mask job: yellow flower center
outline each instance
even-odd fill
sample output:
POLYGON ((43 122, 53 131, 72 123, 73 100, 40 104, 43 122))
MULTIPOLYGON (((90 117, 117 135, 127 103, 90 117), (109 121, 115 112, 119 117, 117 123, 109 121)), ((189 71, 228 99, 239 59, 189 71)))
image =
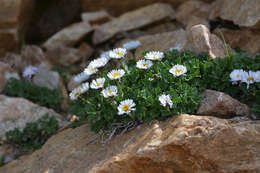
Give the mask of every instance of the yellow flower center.
POLYGON ((125 112, 129 110, 129 105, 124 105, 122 109, 124 110, 122 111, 126 111, 125 112))
POLYGON ((80 93, 78 91, 76 94, 75 92, 75 97, 81 96, 80 95, 80 93))
POLYGON ((99 81, 97 84, 98 87, 102 85, 101 84, 99 81))
POLYGON ((148 67, 148 64, 143 64, 144 67, 148 67))
POLYGON ((250 81, 253 81, 253 77, 250 77, 246 80, 250 81))
POLYGON ((94 71, 96 69, 94 68, 90 68, 90 71, 94 71))
POLYGON ((177 74, 182 72, 182 70, 180 69, 176 69, 175 72, 177 74))
POLYGON ((152 59, 156 59, 156 56, 155 55, 151 56, 154 58, 152 59))
POLYGON ((112 95, 113 91, 111 90, 109 90, 108 93, 110 95, 112 95))
POLYGON ((241 76, 238 74, 235 76, 238 78, 241 76))
POLYGON ((115 78, 121 75, 119 74, 121 73, 117 72, 115 73, 114 73, 111 75, 115 78))
POLYGON ((119 56, 122 56, 124 54, 121 52, 117 52, 115 53, 119 56))

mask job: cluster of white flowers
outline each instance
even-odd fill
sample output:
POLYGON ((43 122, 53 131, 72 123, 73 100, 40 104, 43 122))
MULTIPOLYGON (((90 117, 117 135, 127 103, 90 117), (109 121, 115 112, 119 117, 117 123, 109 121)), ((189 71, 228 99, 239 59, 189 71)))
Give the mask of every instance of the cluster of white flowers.
MULTIPOLYGON (((134 41, 136 42, 130 42, 124 45, 123 48, 118 48, 102 53, 101 57, 90 62, 89 66, 81 73, 75 76, 74 80, 79 83, 83 81, 88 79, 91 75, 97 73, 99 68, 105 66, 111 58, 116 59, 121 59, 127 54, 127 50, 135 49, 136 47, 140 46, 140 42, 134 41)), ((102 89, 101 94, 106 98, 112 98, 117 96, 118 90, 117 86, 112 85, 104 88, 106 79, 104 78, 98 78, 93 80, 90 84, 87 82, 76 88, 71 92, 70 97, 72 100, 76 100, 78 97, 89 89, 89 87, 92 89, 102 89)), ((154 63, 150 60, 159 61, 164 58, 164 53, 157 51, 153 51, 146 54, 145 59, 137 61, 136 67, 142 69, 148 69, 152 67, 154 63)), ((132 99, 127 99, 120 102, 117 108, 118 110, 118 115, 126 114, 130 114, 131 112, 136 110, 136 105, 132 99)), ((125 75, 125 71, 122 69, 114 69, 107 73, 107 77, 111 80, 119 80, 125 75)), ((186 73, 187 71, 186 67, 182 65, 176 65, 171 68, 169 72, 173 74, 173 76, 177 77, 182 75, 186 73)), ((163 94, 158 98, 162 106, 171 108, 173 107, 173 103, 170 95, 163 94)))
POLYGON ((247 84, 247 88, 249 88, 249 85, 255 83, 260 82, 260 71, 256 71, 256 72, 251 71, 247 72, 241 69, 237 69, 233 70, 230 74, 230 80, 232 83, 233 84, 237 84, 238 82, 242 82, 243 84, 243 82, 247 84))

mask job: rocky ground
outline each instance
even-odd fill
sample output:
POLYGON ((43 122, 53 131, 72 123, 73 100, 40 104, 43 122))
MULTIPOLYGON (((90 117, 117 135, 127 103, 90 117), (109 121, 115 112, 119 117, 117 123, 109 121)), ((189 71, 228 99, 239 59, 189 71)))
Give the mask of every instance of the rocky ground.
POLYGON ((41 149, 22 156, 11 145, 0 145, 0 156, 4 155, 6 164, 0 168, 0 172, 17 173, 76 173, 80 172, 117 173, 141 173, 169 173, 174 172, 193 173, 255 173, 260 172, 260 120, 252 120, 250 108, 224 93, 210 90, 205 90, 203 100, 197 114, 207 116, 181 115, 163 122, 154 122, 150 124, 143 124, 128 133, 114 137, 107 142, 107 136, 101 139, 99 135, 92 132, 87 124, 73 129, 67 128, 71 118, 68 112, 68 93, 79 84, 73 80, 73 76, 83 70, 91 60, 97 57, 103 52, 122 45, 130 40, 138 40, 142 44, 137 49, 134 55, 130 54, 127 58, 140 57, 143 51, 148 50, 167 51, 173 47, 179 51, 190 50, 196 53, 207 52, 213 60, 217 57, 224 58, 235 48, 243 50, 253 57, 260 52, 260 0, 169 0, 165 1, 145 0, 127 0, 123 1, 111 0, 62 0, 55 2, 24 0, 0 0, 0 137, 0 144, 4 141, 6 132, 15 128, 23 129, 26 123, 35 121, 47 113, 57 119, 60 130, 45 143, 41 149), (54 110, 36 104, 24 98, 11 97, 4 95, 4 90, 10 78, 15 78, 24 81, 29 81, 23 74, 28 66, 36 67, 38 72, 30 77, 29 82, 41 87, 60 90, 64 99, 60 104, 59 108, 54 110), (66 77, 59 70, 59 74, 55 69, 59 68, 66 72, 66 77))

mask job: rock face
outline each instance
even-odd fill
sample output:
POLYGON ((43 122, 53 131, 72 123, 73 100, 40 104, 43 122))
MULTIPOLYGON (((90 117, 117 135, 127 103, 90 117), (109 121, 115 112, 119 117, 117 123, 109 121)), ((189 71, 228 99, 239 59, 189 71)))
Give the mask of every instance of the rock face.
POLYGON ((214 34, 218 35, 220 38, 221 34, 219 33, 222 33, 224 37, 226 42, 233 48, 237 48, 238 47, 243 50, 247 51, 250 55, 254 55, 259 52, 260 52, 260 31, 256 30, 234 30, 226 29, 222 28, 214 31, 214 34))
POLYGON ((170 32, 161 33, 159 34, 143 36, 136 39, 141 42, 141 46, 137 48, 136 53, 136 58, 141 57, 143 51, 151 50, 162 51, 166 52, 170 50, 169 49, 173 47, 178 46, 182 48, 186 43, 186 32, 183 30, 181 29, 176 31, 170 32))
POLYGON ((192 27, 191 27, 189 31, 187 31, 187 38, 188 40, 186 45, 185 46, 185 50, 189 50, 193 51, 197 54, 199 54, 202 52, 207 52, 212 59, 219 57, 223 58, 226 57, 226 48, 222 40, 215 35, 210 33, 209 29, 204 25, 203 25, 199 24, 201 25, 196 25, 192 27))
POLYGON ((86 35, 92 31, 92 27, 87 23, 83 22, 79 23, 77 23, 69 26, 63 29, 54 35, 44 43, 43 47, 49 48, 59 46, 66 46, 70 47, 73 46, 83 39, 86 35))
POLYGON ((54 116, 60 123, 61 125, 61 115, 57 114, 53 110, 42 107, 22 98, 12 98, 2 95, 0 95, 0 136, 3 140, 5 138, 5 134, 6 132, 14 129, 15 128, 23 129, 28 122, 33 122, 37 120, 47 114, 49 114, 49 116, 54 116))
POLYGON ((96 134, 89 131, 89 127, 85 125, 75 129, 69 129, 64 131, 49 139, 42 149, 35 152, 31 155, 22 157, 18 160, 12 162, 0 168, 0 172, 17 173, 24 173, 47 172, 55 173, 66 172, 75 173, 79 172, 86 173, 166 173, 174 172, 191 173, 209 173, 213 172, 224 173, 236 172, 251 173, 256 173, 260 171, 259 161, 260 161, 260 121, 245 121, 241 122, 237 121, 220 119, 213 117, 201 116, 181 115, 167 121, 150 125, 142 125, 130 132, 113 138, 108 144, 102 145, 96 138, 96 134))
POLYGON ((1 80, 0 85, 0 93, 2 92, 5 87, 6 83, 7 83, 8 79, 13 78, 20 79, 20 78, 17 72, 15 71, 7 64, 0 62, 0 82, 1 80))
POLYGON ((217 0, 212 4, 213 10, 211 11, 210 18, 213 19, 219 17, 225 20, 229 20, 242 27, 260 28, 260 12, 259 14, 260 8, 260 1, 258 0, 227 0, 229 1, 223 0, 217 0))
POLYGON ((1 0, 0 3, 0 56, 4 56, 7 51, 17 51, 19 47, 20 41, 22 34, 26 34, 28 27, 28 25, 31 19, 32 13, 34 6, 34 1, 32 0, 1 0))
POLYGON ((203 94, 203 99, 199 108, 197 112, 197 114, 207 115, 211 115, 223 118, 231 118, 235 116, 249 116, 250 114, 250 110, 248 106, 239 102, 228 95, 224 93, 212 90, 206 90, 203 94))
POLYGON ((93 42, 94 44, 98 44, 106 41, 111 38, 116 34, 122 32, 128 31, 140 28, 156 22, 171 18, 174 18, 175 13, 174 12, 170 5, 161 3, 157 3, 152 5, 144 7, 134 11, 126 13, 123 15, 111 21, 100 26, 95 30, 93 38, 93 42))

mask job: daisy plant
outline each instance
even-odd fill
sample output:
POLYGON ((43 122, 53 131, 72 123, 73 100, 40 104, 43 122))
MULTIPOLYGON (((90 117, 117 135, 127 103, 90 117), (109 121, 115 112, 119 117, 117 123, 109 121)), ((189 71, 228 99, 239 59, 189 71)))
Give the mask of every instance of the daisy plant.
MULTIPOLYGON (((184 113, 191 114, 195 114, 200 104, 202 98, 201 93, 206 89, 211 89, 224 92, 252 107, 255 112, 260 112, 260 71, 260 56, 257 56, 253 59, 240 54, 234 54, 233 57, 228 57, 223 59, 217 58, 213 60, 206 54, 202 54, 198 56, 188 51, 181 53, 174 49, 168 52, 150 51, 143 52, 143 59, 137 61, 133 59, 124 62, 122 66, 117 69, 112 68, 107 68, 102 72, 97 74, 98 78, 91 81, 89 89, 82 90, 82 86, 72 92, 71 97, 73 100, 77 99, 71 107, 71 112, 81 118, 79 119, 90 123, 94 131, 107 130, 112 130, 120 124, 120 128, 126 126, 133 121, 135 125, 142 122, 149 122, 154 119, 161 120, 165 120, 166 118, 184 113)), ((118 48, 110 51, 101 57, 109 56, 115 60, 123 58, 126 54, 126 49, 122 48, 118 48)), ((93 68, 97 68, 96 61, 90 64, 93 68)), ((92 71, 88 68, 85 72, 92 71)))

